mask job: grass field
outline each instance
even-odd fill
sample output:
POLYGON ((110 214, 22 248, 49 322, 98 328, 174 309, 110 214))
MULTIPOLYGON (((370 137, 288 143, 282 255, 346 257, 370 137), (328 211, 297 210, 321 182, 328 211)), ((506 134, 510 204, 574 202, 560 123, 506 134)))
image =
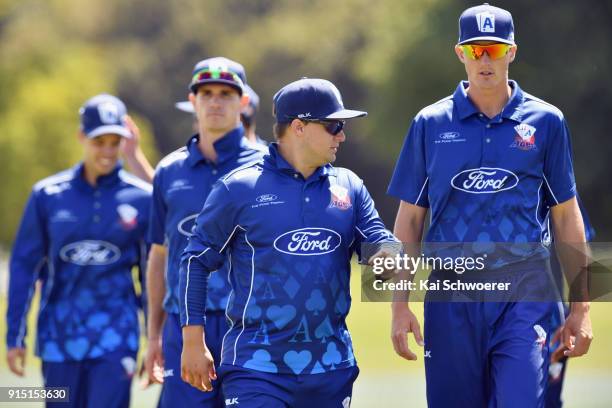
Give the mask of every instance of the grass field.
MULTIPOLYGON (((361 373, 355 385, 352 408, 404 407, 417 408, 425 407, 425 386, 422 356, 415 362, 408 362, 396 356, 392 348, 389 336, 390 328, 390 307, 388 303, 361 303, 359 273, 354 273, 352 282, 353 304, 348 320, 361 373)), ((612 303, 593 303, 592 314, 595 336, 590 352, 587 356, 571 361, 564 396, 567 408, 608 408, 612 406, 612 316, 612 303)), ((28 358, 27 376, 21 379, 11 374, 6 366, 4 337, 6 329, 3 317, 0 324, 0 334, 2 338, 0 349, 0 386, 23 385, 41 385, 40 363, 30 354, 28 358)), ((141 390, 136 380, 133 387, 132 407, 155 407, 160 387, 153 387, 145 391, 141 390)), ((5 297, 0 295, 0 310, 4 318, 6 308, 5 297)), ((422 305, 416 304, 415 309, 417 316, 422 317, 422 305)), ((0 407, 7 406, 25 407, 24 403, 6 404, 0 403, 0 407)), ((5 279, 5 271, 0 271, 0 279, 5 279)), ((28 344, 33 344, 31 330, 28 344)), ((30 318, 30 328, 34 320, 32 312, 30 318)), ((5 288, 3 280, 0 289, 5 288)), ((0 269, 4 269, 5 265, 0 265, 0 269)))

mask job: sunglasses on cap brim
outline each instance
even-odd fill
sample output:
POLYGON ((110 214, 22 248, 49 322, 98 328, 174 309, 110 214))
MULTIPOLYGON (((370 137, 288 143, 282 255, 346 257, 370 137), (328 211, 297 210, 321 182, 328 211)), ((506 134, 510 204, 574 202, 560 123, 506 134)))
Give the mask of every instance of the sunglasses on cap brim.
POLYGON ((221 70, 217 70, 203 69, 195 73, 192 78, 192 84, 196 84, 202 81, 207 80, 220 80, 232 83, 241 88, 243 88, 243 82, 241 78, 236 74, 230 71, 221 70))

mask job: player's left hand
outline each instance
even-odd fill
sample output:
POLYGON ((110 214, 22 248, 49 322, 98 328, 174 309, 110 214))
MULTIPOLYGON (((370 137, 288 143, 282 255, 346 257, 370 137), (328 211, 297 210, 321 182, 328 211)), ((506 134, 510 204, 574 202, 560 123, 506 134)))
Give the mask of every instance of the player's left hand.
MULTIPOLYGON (((557 340, 561 340, 562 344, 565 348, 563 355, 570 357, 578 357, 587 353, 593 338, 592 326, 589 314, 588 308, 576 307, 572 307, 571 311, 564 324, 556 336, 557 340)), ((553 337, 553 343, 555 340, 553 337)))
POLYGON ((127 127, 130 130, 131 136, 130 138, 124 138, 123 142, 121 146, 121 152, 124 156, 128 160, 135 157, 140 148, 140 132, 138 127, 133 120, 129 115, 125 115, 124 119, 127 127))

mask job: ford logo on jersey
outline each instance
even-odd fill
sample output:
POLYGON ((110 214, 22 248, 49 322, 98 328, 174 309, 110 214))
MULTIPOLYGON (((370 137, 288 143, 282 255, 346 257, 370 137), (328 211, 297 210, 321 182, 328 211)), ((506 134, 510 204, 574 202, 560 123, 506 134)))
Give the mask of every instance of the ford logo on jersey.
POLYGON ((108 265, 113 263, 120 258, 121 253, 118 247, 106 241, 86 240, 71 243, 65 246, 60 251, 60 257, 63 261, 83 266, 102 265, 108 265))
POLYGON ((278 198, 278 196, 274 194, 264 194, 257 197, 256 200, 259 203, 263 203, 277 200, 278 198))
POLYGON ((444 132, 446 133, 441 133, 439 136, 440 139, 447 140, 452 140, 458 138, 460 134, 457 132, 444 132))
POLYGON ((481 167, 481 168, 465 170, 452 177, 451 184, 453 188, 469 193, 480 194, 495 193, 511 189, 518 185, 519 180, 515 173, 508 170, 500 168, 495 168, 481 167))
POLYGON ((336 232, 332 230, 324 228, 316 228, 305 228, 289 231, 277 237, 274 242, 274 248, 280 252, 291 255, 303 256, 320 255, 326 254, 334 251, 341 244, 341 236, 336 232))
POLYGON ((195 226, 195 219, 197 218, 198 214, 193 214, 184 218, 178 223, 177 228, 180 233, 185 236, 190 237, 193 235, 193 230, 195 226))

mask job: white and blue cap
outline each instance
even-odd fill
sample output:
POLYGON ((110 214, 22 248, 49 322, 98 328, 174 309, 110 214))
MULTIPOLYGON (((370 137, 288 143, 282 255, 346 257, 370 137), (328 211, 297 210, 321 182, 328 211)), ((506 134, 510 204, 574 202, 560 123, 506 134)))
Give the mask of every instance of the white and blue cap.
POLYGON ((274 113, 277 123, 290 123, 293 119, 316 120, 342 120, 366 116, 367 112, 355 110, 345 109, 340 92, 332 82, 322 79, 303 78, 285 86, 276 93, 273 98, 274 113))
POLYGON ((125 119, 127 112, 126 106, 121 100, 114 96, 107 94, 100 94, 89 99, 85 103, 79 110, 80 120, 81 124, 80 129, 88 138, 94 138, 101 135, 108 134, 116 134, 125 137, 131 137, 131 133, 126 124, 125 119))
POLYGON ((459 37, 458 44, 460 45, 476 41, 493 41, 506 44, 515 45, 513 20, 510 12, 500 8, 485 4, 466 9, 459 18, 459 37))
POLYGON ((246 93, 249 97, 249 104, 255 112, 259 109, 260 99, 257 93, 247 84, 245 84, 245 91, 246 93))
POLYGON ((194 67, 192 74, 192 78, 189 85, 189 89, 195 94, 199 86, 208 83, 216 83, 228 85, 235 88, 242 95, 247 81, 244 67, 239 63, 224 57, 213 57, 198 62, 194 67))

